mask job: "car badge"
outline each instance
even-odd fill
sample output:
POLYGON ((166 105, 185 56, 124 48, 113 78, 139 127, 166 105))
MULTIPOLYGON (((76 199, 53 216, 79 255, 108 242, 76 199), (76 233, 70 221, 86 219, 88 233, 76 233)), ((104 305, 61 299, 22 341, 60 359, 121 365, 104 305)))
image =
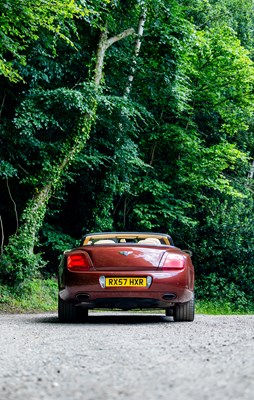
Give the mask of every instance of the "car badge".
POLYGON ((133 253, 133 251, 120 251, 119 254, 126 256, 127 256, 133 253))

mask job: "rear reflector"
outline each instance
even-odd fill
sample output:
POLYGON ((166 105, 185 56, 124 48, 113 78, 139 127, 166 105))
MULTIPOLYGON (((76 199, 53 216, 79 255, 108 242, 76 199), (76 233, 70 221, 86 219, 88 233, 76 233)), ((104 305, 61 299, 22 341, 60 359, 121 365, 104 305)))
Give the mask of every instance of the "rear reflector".
POLYGON ((162 270, 166 270, 179 269, 183 269, 185 260, 183 256, 176 254, 168 254, 166 257, 162 266, 162 270))
POLYGON ((68 255, 67 260, 67 266, 69 270, 74 272, 75 271, 79 272, 82 271, 86 271, 90 269, 90 264, 88 259, 84 253, 80 253, 78 254, 74 254, 68 255))

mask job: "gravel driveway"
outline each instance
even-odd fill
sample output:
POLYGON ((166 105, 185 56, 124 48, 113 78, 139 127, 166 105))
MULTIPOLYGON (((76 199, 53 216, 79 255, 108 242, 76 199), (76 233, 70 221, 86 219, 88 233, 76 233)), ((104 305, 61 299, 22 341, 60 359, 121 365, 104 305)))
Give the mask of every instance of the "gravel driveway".
POLYGON ((197 315, 193 323, 175 323, 160 314, 149 314, 92 312, 87 323, 66 325, 58 323, 56 314, 13 315, 7 314, 0 314, 0 399, 6 400, 69 399, 73 400, 138 399, 150 400, 169 399, 181 400, 188 399, 203 399, 222 400, 231 399, 247 400, 254 399, 254 316, 213 316, 197 315))

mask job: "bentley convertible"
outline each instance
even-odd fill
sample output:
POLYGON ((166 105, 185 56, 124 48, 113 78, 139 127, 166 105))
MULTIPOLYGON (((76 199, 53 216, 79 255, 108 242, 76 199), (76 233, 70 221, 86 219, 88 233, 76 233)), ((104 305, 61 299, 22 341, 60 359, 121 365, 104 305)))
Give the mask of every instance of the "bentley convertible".
POLYGON ((85 320, 88 316, 89 309, 118 309, 122 310, 141 309, 164 309, 166 316, 172 316, 175 321, 194 321, 194 269, 189 251, 182 250, 174 246, 172 239, 169 235, 160 233, 126 232, 99 232, 85 235, 80 246, 71 250, 65 250, 59 266, 59 281, 58 314, 60 322, 75 322, 85 320))

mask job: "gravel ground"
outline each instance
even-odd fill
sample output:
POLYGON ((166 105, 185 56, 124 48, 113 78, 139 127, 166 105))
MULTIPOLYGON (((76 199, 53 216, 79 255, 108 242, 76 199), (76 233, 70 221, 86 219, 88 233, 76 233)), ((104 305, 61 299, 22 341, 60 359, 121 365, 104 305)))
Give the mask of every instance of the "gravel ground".
POLYGON ((158 314, 148 314, 93 312, 85 324, 59 324, 56 314, 13 315, 7 314, 0 315, 0 400, 26 400, 58 399, 87 400, 142 399, 146 400, 173 399, 252 400, 254 391, 254 316, 213 316, 197 315, 193 323, 175 323, 170 319, 158 314))

